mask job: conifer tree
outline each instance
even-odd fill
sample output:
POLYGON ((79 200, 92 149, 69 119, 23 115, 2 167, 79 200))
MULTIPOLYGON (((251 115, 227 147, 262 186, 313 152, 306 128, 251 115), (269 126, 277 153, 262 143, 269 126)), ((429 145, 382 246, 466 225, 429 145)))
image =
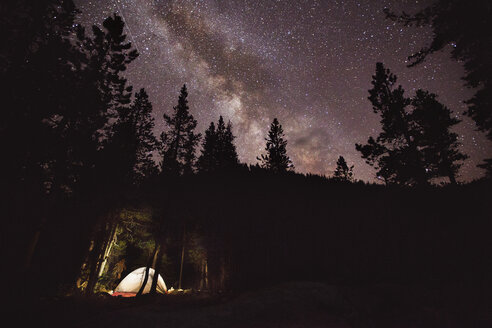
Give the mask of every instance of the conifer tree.
POLYGON ((334 173, 334 179, 338 180, 339 181, 353 181, 353 168, 354 166, 349 167, 343 156, 339 156, 338 160, 337 161, 337 166, 334 173))
POLYGON ((232 126, 231 122, 228 122, 227 127, 221 115, 217 124, 217 130, 213 121, 205 133, 205 138, 203 142, 203 146, 202 153, 199 159, 198 164, 199 170, 202 172, 210 172, 220 170, 228 170, 237 167, 239 163, 238 157, 235 146, 233 142, 235 138, 232 132, 232 126))
MULTIPOLYGON (((464 113, 474 120, 479 130, 485 132, 488 139, 492 140, 492 60, 492 40, 489 33, 485 32, 490 30, 492 25, 489 18, 492 14, 492 6, 489 1, 475 0, 468 1, 456 0, 436 0, 413 15, 405 13, 395 14, 387 8, 384 11, 387 18, 401 23, 407 26, 430 26, 433 30, 433 37, 431 42, 416 53, 409 56, 409 67, 417 66, 425 61, 427 57, 435 53, 451 47, 451 58, 463 63, 466 74, 463 78, 466 82, 466 86, 476 90, 472 98, 466 101, 469 109, 464 113)), ((486 159, 485 163, 477 165, 487 171, 487 176, 492 176, 492 159, 486 159)))
POLYGON ((89 44, 92 54, 90 64, 99 75, 98 80, 98 85, 105 104, 109 117, 116 118, 127 115, 129 105, 131 101, 132 87, 127 85, 127 79, 120 74, 126 70, 127 65, 138 57, 138 53, 136 49, 132 49, 131 42, 126 42, 126 36, 123 32, 124 28, 124 22, 120 16, 114 14, 113 17, 106 18, 103 23, 103 30, 96 26, 92 27, 94 38, 90 40, 89 44))
POLYGON ((455 117, 451 117, 451 111, 445 106, 436 100, 437 95, 421 90, 417 90, 416 95, 412 100, 412 104, 413 110, 411 114, 411 119, 416 131, 415 138, 420 148, 424 155, 425 165, 429 176, 433 178, 440 177, 448 177, 451 183, 456 184, 456 177, 459 169, 462 165, 462 161, 469 157, 459 151, 458 135, 449 130, 461 121, 455 117))
POLYGON ((386 182, 406 185, 427 184, 427 177, 422 153, 418 150, 416 142, 411 130, 409 119, 408 106, 411 100, 404 96, 404 89, 400 86, 396 87, 397 77, 384 67, 383 63, 376 63, 376 73, 373 78, 369 99, 373 106, 373 111, 381 116, 382 131, 376 139, 369 137, 367 145, 356 144, 356 149, 361 152, 366 162, 377 169, 377 175, 382 177, 386 182))
POLYGON ((127 185, 138 184, 145 179, 157 173, 157 169, 152 157, 152 152, 157 149, 157 140, 152 131, 154 124, 154 120, 152 116, 152 105, 145 90, 142 88, 139 92, 135 94, 135 99, 131 107, 122 109, 117 121, 113 127, 113 135, 107 147, 113 149, 112 155, 113 162, 117 167, 112 168, 115 170, 119 167, 121 171, 118 178, 125 181, 127 185))
POLYGON ((174 107, 172 117, 164 113, 164 120, 169 129, 161 134, 161 139, 162 145, 161 154, 163 158, 161 166, 163 173, 175 175, 179 175, 193 172, 195 161, 195 149, 202 135, 194 133, 197 122, 189 112, 187 97, 188 95, 186 85, 183 85, 178 101, 178 105, 174 107))
POLYGON ((75 17, 78 12, 73 2, 56 0, 36 1, 19 0, 2 2, 0 13, 0 28, 3 45, 0 51, 0 72, 2 81, 9 81, 2 86, 2 120, 0 120, 0 145, 9 158, 0 163, 2 190, 10 194, 23 185, 26 190, 35 190, 41 194, 49 193, 53 195, 61 185, 68 184, 70 170, 67 166, 67 125, 67 112, 76 113, 81 109, 80 104, 86 104, 84 98, 74 92, 78 73, 76 64, 82 52, 71 45, 70 38, 75 38, 75 17))
POLYGON ((93 38, 82 38, 81 42, 85 42, 90 54, 88 64, 88 68, 94 77, 94 82, 99 91, 100 98, 103 108, 100 114, 101 118, 105 123, 102 133, 98 138, 102 140, 103 146, 98 157, 97 169, 98 181, 104 181, 103 186, 108 189, 107 194, 114 194, 111 190, 120 191, 125 189, 121 186, 129 186, 134 183, 136 178, 134 170, 137 162, 137 155, 136 118, 132 113, 131 103, 132 87, 127 84, 127 80, 122 74, 130 63, 137 58, 138 53, 126 39, 124 32, 124 23, 121 17, 115 14, 104 20, 102 29, 96 26, 92 26, 93 38))
POLYGON ((152 152, 156 150, 159 145, 157 139, 153 133, 154 123, 154 119, 152 116, 152 105, 148 98, 146 91, 142 88, 139 93, 136 94, 134 103, 132 107, 132 115, 134 118, 136 134, 138 142, 137 147, 135 169, 136 175, 141 178, 145 177, 149 177, 157 173, 157 168, 153 159, 152 158, 152 152))
MULTIPOLYGON (((137 58, 138 53, 126 39, 123 19, 116 14, 104 20, 102 29, 96 26, 92 27, 93 37, 85 37, 81 30, 78 34, 78 42, 87 49, 88 57, 86 66, 88 75, 98 91, 99 99, 101 106, 98 114, 100 122, 104 125, 98 132, 97 139, 103 144, 98 150, 93 172, 88 179, 98 186, 90 185, 86 186, 86 192, 93 192, 96 187, 99 195, 98 202, 109 204, 120 199, 121 194, 127 191, 129 186, 135 183, 135 166, 137 162, 137 151, 139 144, 136 135, 136 117, 131 114, 131 103, 132 88, 122 74, 130 63, 137 58)), ((88 260, 90 271, 85 292, 92 293, 97 280, 101 263, 101 254, 103 254, 107 231, 106 227, 112 227, 112 223, 106 223, 108 213, 100 213, 95 222, 94 237, 96 241, 93 248, 89 251, 88 260)))
POLYGON ((451 111, 437 101, 435 95, 419 89, 413 99, 405 98, 401 86, 395 89, 396 77, 379 62, 373 80, 373 89, 369 90, 374 112, 378 113, 382 116, 381 124, 383 130, 376 139, 370 137, 366 145, 356 144, 356 149, 361 152, 365 161, 378 169, 377 175, 383 177, 387 183, 393 183, 405 185, 424 185, 430 183, 431 179, 444 176, 449 178, 452 183, 456 183, 456 176, 462 161, 468 157, 460 152, 456 134, 448 130, 461 121, 451 117, 451 111))
POLYGON ((198 168, 200 172, 210 172, 215 171, 218 165, 216 156, 217 144, 217 135, 215 125, 212 121, 209 126, 205 132, 205 136, 203 141, 201 155, 198 160, 198 168))
POLYGON ((265 151, 266 149, 266 155, 262 154, 261 157, 256 157, 260 162, 262 167, 277 173, 285 172, 294 168, 292 162, 288 156, 286 150, 287 140, 284 139, 283 129, 278 120, 275 117, 271 124, 268 136, 265 140, 267 141, 265 151))
MULTIPOLYGON (((221 137, 219 137, 219 143, 221 146, 222 151, 221 152, 222 156, 221 157, 221 165, 224 169, 228 169, 237 167, 239 163, 238 155, 236 149, 234 142, 235 137, 232 132, 232 123, 229 121, 221 137)), ((219 123, 222 118, 221 116, 219 119, 219 123)))

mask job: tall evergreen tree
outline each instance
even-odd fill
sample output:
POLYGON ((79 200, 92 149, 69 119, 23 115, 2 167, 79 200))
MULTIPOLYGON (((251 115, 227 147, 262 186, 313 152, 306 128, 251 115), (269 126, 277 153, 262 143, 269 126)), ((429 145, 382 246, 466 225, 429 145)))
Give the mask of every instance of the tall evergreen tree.
MULTIPOLYGON (((20 0, 3 2, 0 6, 0 33, 2 40, 0 51, 0 78, 4 82, 0 91, 2 96, 2 118, 0 122, 0 146, 5 155, 0 163, 0 195, 5 205, 3 209, 5 219, 3 229, 6 244, 20 245, 6 251, 5 257, 18 270, 29 270, 35 254, 39 254, 37 247, 39 240, 43 240, 47 222, 56 220, 56 211, 67 197, 72 197, 74 171, 82 162, 77 150, 93 147, 93 140, 84 138, 73 138, 85 133, 76 122, 84 120, 84 110, 88 110, 92 96, 85 97, 84 91, 78 93, 81 69, 78 63, 84 56, 83 52, 72 44, 77 28, 74 20, 78 12, 72 1, 51 0, 35 1, 20 0)), ((47 286, 55 282, 46 273, 44 281, 47 286)), ((41 269, 52 273, 48 265, 41 269)))
POLYGON ((205 132, 205 136, 203 141, 201 155, 198 160, 198 168, 200 172, 210 172, 215 171, 218 165, 216 156, 217 144, 217 135, 215 125, 212 121, 209 126, 205 132))
POLYGON ((413 109, 411 117, 416 133, 414 133, 416 141, 424 155, 426 169, 430 177, 448 177, 451 183, 456 184, 456 177, 459 169, 462 165, 462 161, 469 157, 460 152, 459 147, 458 137, 456 133, 450 131, 450 129, 461 121, 455 117, 451 117, 451 111, 437 100, 435 95, 422 90, 417 90, 416 95, 412 100, 412 105, 413 109))
POLYGON ((75 34, 75 17, 78 12, 72 1, 51 0, 35 1, 19 0, 21 1, 8 1, 0 6, 0 28, 3 44, 0 50, 0 72, 2 81, 6 82, 2 87, 2 119, 0 123, 0 144, 5 154, 9 154, 9 158, 0 163, 2 185, 9 194, 13 195, 18 187, 24 188, 40 195, 47 193, 53 194, 57 187, 66 182, 67 172, 63 165, 55 165, 65 160, 66 147, 62 140, 66 137, 61 135, 66 128, 63 116, 74 107, 73 114, 80 109, 80 103, 86 104, 83 98, 73 92, 77 70, 76 63, 80 55, 80 50, 72 46, 70 40, 75 34))
MULTIPOLYGON (((413 15, 403 13, 398 15, 385 8, 386 17, 408 26, 430 26, 433 30, 433 38, 430 44, 409 57, 411 68, 423 62, 429 55, 445 49, 450 45, 452 58, 464 63, 466 86, 477 90, 472 98, 467 101, 468 109, 465 113, 474 120, 479 130, 485 132, 488 138, 492 140, 492 60, 492 39, 487 31, 492 30, 492 24, 490 18, 492 14, 492 5, 491 1, 473 0, 468 1, 458 0, 437 0, 413 15)), ((492 169, 492 166, 486 164, 491 161, 487 159, 485 164, 479 166, 486 169, 492 169)))
MULTIPOLYGON (((221 162, 220 166, 225 169, 229 169, 237 167, 239 163, 238 155, 236 149, 234 142, 235 137, 232 132, 232 123, 229 121, 223 133, 219 135, 219 142, 221 150, 221 156, 219 156, 221 162)), ((219 126, 222 119, 223 123, 222 116, 219 119, 219 126)))
POLYGON ((349 167, 346 161, 343 156, 339 156, 338 160, 337 161, 337 166, 334 172, 334 179, 338 180, 339 181, 353 181, 353 168, 354 166, 349 167))
POLYGON ((377 169, 377 175, 382 177, 388 183, 392 183, 408 185, 421 184, 426 184, 428 179, 423 160, 423 155, 418 149, 415 138, 412 134, 409 118, 408 107, 410 100, 404 96, 404 89, 400 86, 396 87, 397 77, 384 67, 383 63, 376 63, 376 73, 373 78, 369 99, 373 107, 373 111, 381 116, 382 131, 376 139, 369 137, 367 145, 356 144, 356 149, 361 152, 366 162, 377 169))
POLYGON ((202 153, 199 159, 198 164, 199 170, 202 172, 209 172, 221 170, 229 170, 238 166, 239 162, 235 146, 233 142, 235 138, 232 132, 232 125, 230 121, 226 126, 222 116, 221 115, 217 124, 217 130, 213 121, 205 133, 205 138, 203 142, 203 146, 202 153))
POLYGON ((461 121, 451 117, 451 111, 437 101, 436 96, 422 90, 418 90, 414 98, 410 99, 404 97, 401 85, 395 90, 396 77, 379 62, 373 80, 373 89, 369 90, 374 112, 378 113, 382 116, 381 124, 383 130, 376 139, 370 137, 366 145, 356 144, 356 149, 362 153, 362 157, 371 165, 375 166, 378 170, 377 174, 384 178, 386 182, 407 185, 428 184, 432 178, 447 176, 452 183, 456 183, 456 175, 461 163, 459 163, 468 157, 460 152, 456 134, 448 130, 461 121))
POLYGON ((152 176, 157 173, 157 168, 155 162, 152 157, 152 152, 158 149, 159 144, 157 139, 153 133, 154 125, 154 119, 152 116, 152 105, 148 98, 146 91, 142 88, 139 93, 136 94, 134 103, 132 107, 132 114, 134 118, 136 134, 138 142, 137 143, 137 147, 135 168, 135 172, 139 179, 152 176))
POLYGON ((137 184, 143 181, 144 179, 156 174, 157 170, 155 163, 152 158, 152 152, 157 149, 157 140, 152 131, 154 124, 154 120, 152 116, 152 106, 143 87, 139 92, 135 94, 135 99, 131 107, 120 109, 120 114, 116 122, 113 127, 113 134, 107 146, 111 151, 113 164, 113 172, 118 172, 116 176, 120 181, 127 185, 137 184))
POLYGON ((131 43, 126 41, 126 36, 124 33, 124 22, 120 16, 114 14, 114 16, 106 18, 103 23, 103 30, 96 26, 92 27, 94 38, 90 40, 89 45, 92 55, 89 65, 93 66, 98 75, 98 85, 102 96, 106 106, 109 117, 117 118, 121 115, 125 120, 125 115, 128 115, 128 108, 131 101, 132 87, 127 85, 127 79, 121 73, 126 70, 128 64, 129 64, 138 57, 138 53, 136 49, 132 49, 131 43))
POLYGON ((97 213, 93 231, 94 245, 89 252, 88 261, 90 272, 85 292, 92 293, 96 284, 107 238, 108 231, 114 230, 114 223, 110 220, 114 216, 108 208, 119 202, 121 197, 136 180, 135 167, 137 163, 137 154, 139 146, 137 123, 138 119, 133 113, 131 106, 132 87, 128 85, 123 73, 129 64, 137 58, 138 53, 126 39, 123 19, 115 14, 104 20, 102 29, 96 26, 92 27, 93 37, 86 37, 80 32, 78 36, 79 41, 87 50, 88 54, 87 69, 99 94, 99 102, 103 105, 99 115, 104 125, 98 137, 102 144, 98 151, 94 173, 91 177, 94 182, 87 190, 93 193, 97 190, 97 203, 104 203, 102 212, 97 213))
POLYGON ((172 117, 164 113, 164 120, 169 129, 161 134, 161 139, 162 145, 161 154, 163 158, 161 166, 163 173, 177 175, 189 173, 193 172, 195 161, 195 149, 202 135, 194 133, 197 122, 189 112, 187 97, 188 93, 185 85, 183 85, 178 101, 178 105, 174 107, 172 117))
MULTIPOLYGON (((99 100, 102 105, 99 115, 100 119, 104 124, 103 128, 98 130, 99 135, 97 137, 103 145, 98 152, 95 175, 95 181, 100 181, 106 195, 115 195, 114 190, 123 191, 122 185, 130 185, 134 179, 132 169, 136 161, 136 140, 130 136, 135 134, 134 119, 131 114, 131 104, 132 87, 127 84, 127 80, 122 74, 130 63, 137 58, 138 53, 126 39, 124 32, 124 23, 121 17, 115 14, 103 20, 102 29, 97 26, 92 27, 93 36, 89 37, 79 32, 79 41, 87 50, 88 54, 87 69, 99 94, 99 100)), ((101 187, 97 188, 102 191, 101 187)))
POLYGON ((285 172, 294 168, 292 162, 288 156, 286 150, 287 140, 284 139, 283 129, 278 120, 275 117, 271 124, 268 136, 265 140, 267 141, 265 151, 266 149, 266 155, 262 154, 261 156, 256 158, 260 161, 262 167, 277 173, 285 172))

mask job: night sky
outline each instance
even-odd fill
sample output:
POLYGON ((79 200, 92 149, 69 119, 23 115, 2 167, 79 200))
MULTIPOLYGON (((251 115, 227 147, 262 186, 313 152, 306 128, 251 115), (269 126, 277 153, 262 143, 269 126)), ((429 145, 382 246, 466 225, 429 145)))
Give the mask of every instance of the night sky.
POLYGON ((465 88, 461 79, 464 72, 461 64, 449 58, 449 49, 433 55, 416 68, 406 68, 406 58, 428 43, 433 35, 431 29, 405 27, 385 19, 382 9, 388 7, 398 12, 403 10, 411 14, 428 5, 429 1, 392 1, 374 0, 358 1, 326 0, 299 1, 261 0, 241 1, 93 0, 75 0, 81 12, 80 22, 87 27, 93 24, 101 24, 105 17, 117 13, 124 17, 128 39, 137 47, 140 55, 130 66, 127 72, 129 83, 137 90, 143 87, 147 90, 154 107, 157 136, 165 127, 161 114, 171 112, 183 83, 188 85, 190 111, 198 121, 198 132, 203 132, 212 120, 216 122, 220 114, 233 123, 240 161, 254 164, 258 155, 264 152, 266 136, 272 119, 277 116, 283 126, 288 142, 287 150, 298 172, 332 175, 339 155, 343 155, 350 165, 354 164, 355 178, 374 182, 375 170, 364 162, 355 148, 354 143, 365 143, 370 135, 377 136, 380 127, 378 114, 374 114, 367 96, 376 62, 381 61, 397 75, 408 96, 413 96, 416 89, 423 88, 439 95, 439 99, 464 121, 456 128, 465 153, 470 156, 461 170, 459 180, 466 181, 483 176, 483 171, 475 167, 483 158, 492 157, 492 146, 481 133, 477 132, 473 121, 461 115, 466 108, 463 101, 471 97, 473 91, 465 88))

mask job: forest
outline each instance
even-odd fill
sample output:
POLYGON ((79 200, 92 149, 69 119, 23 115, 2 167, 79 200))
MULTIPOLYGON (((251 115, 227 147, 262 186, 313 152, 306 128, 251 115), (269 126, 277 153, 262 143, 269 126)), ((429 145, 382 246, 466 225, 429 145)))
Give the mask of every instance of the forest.
MULTIPOLYGON (((108 296, 126 275, 140 267, 154 268, 150 294, 156 294, 158 273, 163 277, 168 289, 211 295, 230 295, 296 281, 320 282, 332 285, 366 285, 383 283, 436 285, 451 284, 488 286, 492 274, 490 196, 492 171, 490 158, 480 165, 486 172, 482 179, 458 183, 459 170, 467 158, 453 129, 461 120, 432 93, 419 88, 412 96, 399 85, 397 75, 382 63, 376 63, 367 100, 368 114, 380 116, 381 132, 368 137, 367 143, 353 146, 375 171, 376 182, 358 181, 351 166, 340 153, 333 176, 298 173, 288 153, 288 142, 281 123, 275 117, 265 134, 265 147, 255 163, 240 163, 235 143, 234 123, 218 115, 201 134, 189 105, 187 85, 176 85, 176 104, 161 118, 165 131, 156 136, 153 107, 145 88, 134 90, 125 77, 125 71, 140 54, 125 35, 123 18, 116 14, 106 18, 100 26, 85 27, 75 22, 79 11, 71 0, 20 1, 0 4, 2 97, 1 143, 2 251, 5 297, 13 299, 66 298, 73 297, 91 299, 108 296)), ((405 26, 432 23, 436 32, 432 44, 410 58, 415 66, 452 40, 460 45, 451 56, 464 62, 467 74, 464 78, 470 88, 481 87, 468 102, 468 116, 492 140, 490 36, 472 33, 477 26, 454 27, 451 19, 462 7, 445 7, 446 0, 439 2, 414 16, 386 11, 386 18, 405 26)))

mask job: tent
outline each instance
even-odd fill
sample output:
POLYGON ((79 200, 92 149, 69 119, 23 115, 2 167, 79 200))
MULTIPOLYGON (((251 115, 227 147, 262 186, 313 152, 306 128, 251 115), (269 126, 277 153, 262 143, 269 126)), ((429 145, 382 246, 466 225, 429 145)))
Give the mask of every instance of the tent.
MULTIPOLYGON (((112 295, 115 296, 131 297, 136 295, 141 287, 143 283, 145 276, 146 267, 142 267, 133 271, 126 276, 118 285, 114 291, 112 295)), ((154 275, 154 269, 150 267, 149 272, 149 276, 143 292, 144 294, 149 293, 154 275)), ((158 279, 157 288, 157 292, 162 293, 166 293, 167 289, 166 285, 161 275, 159 275, 158 279)))

